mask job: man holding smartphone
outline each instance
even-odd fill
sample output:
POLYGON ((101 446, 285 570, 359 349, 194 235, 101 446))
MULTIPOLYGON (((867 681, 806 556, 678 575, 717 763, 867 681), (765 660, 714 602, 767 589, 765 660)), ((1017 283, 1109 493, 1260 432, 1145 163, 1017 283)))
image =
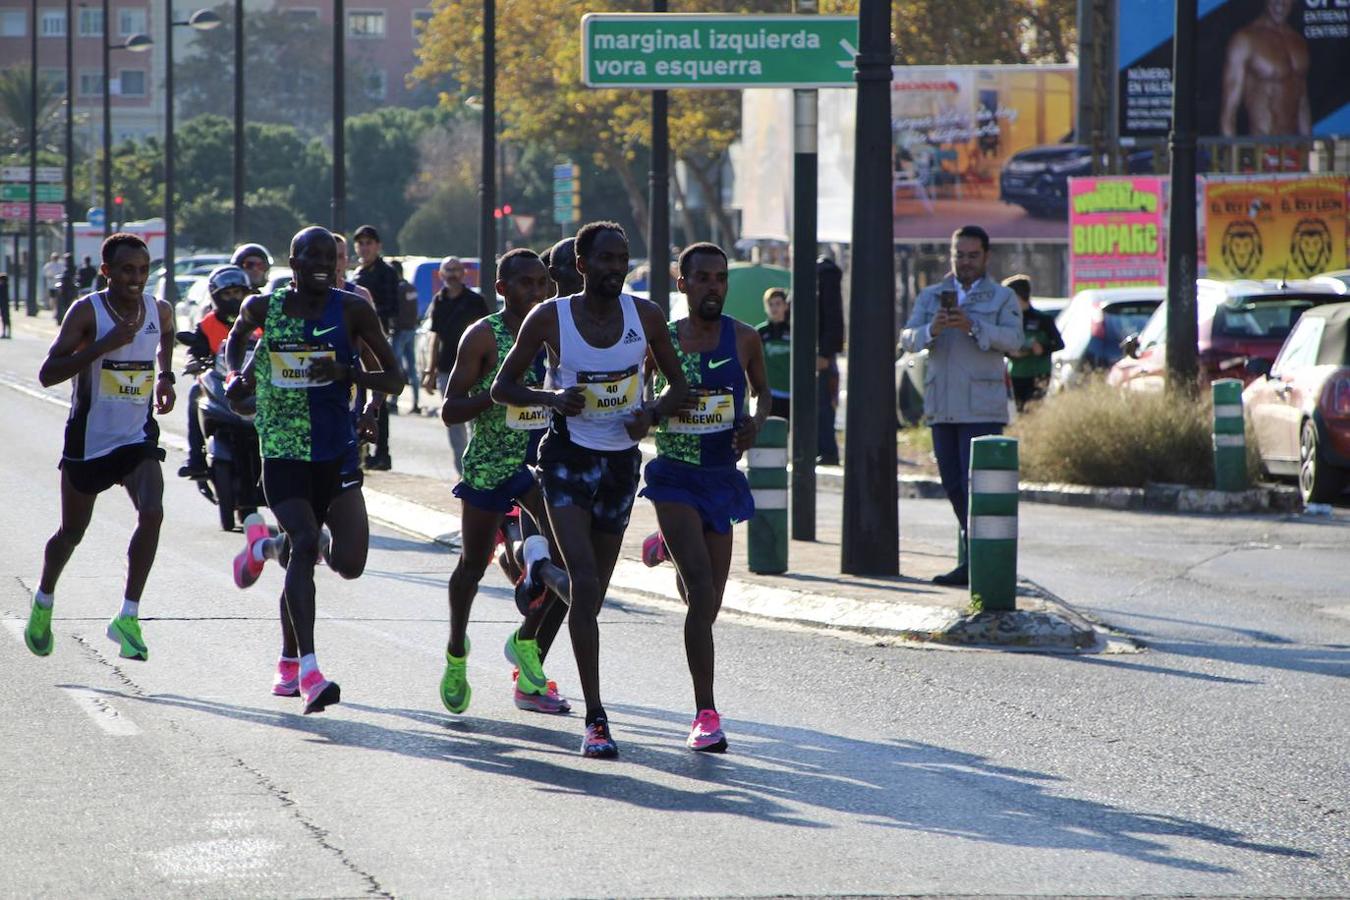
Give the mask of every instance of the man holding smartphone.
POLYGON ((1019 351, 1023 338, 1022 312, 1014 292, 986 276, 990 238, 980 226, 966 225, 953 233, 951 248, 952 271, 944 280, 921 291, 900 340, 905 351, 929 350, 925 380, 925 419, 930 425, 941 481, 959 523, 958 565, 953 570, 932 579, 939 585, 964 586, 969 584, 967 560, 967 494, 971 439, 1001 433, 1008 420, 1008 389, 1005 380, 1004 354, 1019 351))

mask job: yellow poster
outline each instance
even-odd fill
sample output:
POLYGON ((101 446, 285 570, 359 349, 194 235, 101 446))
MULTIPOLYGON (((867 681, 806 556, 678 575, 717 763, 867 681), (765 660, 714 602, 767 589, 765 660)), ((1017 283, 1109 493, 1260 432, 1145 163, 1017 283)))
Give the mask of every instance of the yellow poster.
POLYGON ((1345 176, 1311 176, 1289 179, 1207 180, 1204 187, 1207 277, 1219 279, 1298 279, 1346 267, 1347 237, 1346 213, 1347 187, 1345 176))

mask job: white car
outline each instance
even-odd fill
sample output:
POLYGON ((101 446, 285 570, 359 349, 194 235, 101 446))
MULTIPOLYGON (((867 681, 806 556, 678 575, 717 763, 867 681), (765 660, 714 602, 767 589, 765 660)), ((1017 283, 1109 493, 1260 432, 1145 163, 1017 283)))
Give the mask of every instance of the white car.
POLYGON ((209 288, 208 277, 198 275, 186 291, 180 291, 180 299, 175 307, 175 319, 176 329, 180 331, 192 331, 211 308, 212 303, 209 288))

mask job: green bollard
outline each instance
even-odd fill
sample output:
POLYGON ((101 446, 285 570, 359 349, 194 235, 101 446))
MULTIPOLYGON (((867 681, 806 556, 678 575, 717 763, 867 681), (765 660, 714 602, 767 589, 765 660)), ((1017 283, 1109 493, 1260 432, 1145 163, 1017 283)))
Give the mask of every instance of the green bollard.
POLYGON ((787 458, 788 422, 781 417, 772 417, 766 420, 758 435, 755 447, 748 451, 748 479, 755 505, 755 514, 747 526, 747 562, 751 572, 762 574, 781 574, 788 570, 788 555, 787 487, 788 489, 787 458))
POLYGON ((1224 379, 1212 382, 1213 414, 1213 445, 1215 488, 1221 491, 1242 491, 1248 488, 1245 436, 1245 427, 1241 396, 1243 384, 1239 379, 1224 379))
POLYGON ((1019 459, 1017 439, 1000 436, 986 436, 972 439, 970 460, 968 525, 969 585, 972 607, 979 611, 1014 611, 1016 606, 1019 459))

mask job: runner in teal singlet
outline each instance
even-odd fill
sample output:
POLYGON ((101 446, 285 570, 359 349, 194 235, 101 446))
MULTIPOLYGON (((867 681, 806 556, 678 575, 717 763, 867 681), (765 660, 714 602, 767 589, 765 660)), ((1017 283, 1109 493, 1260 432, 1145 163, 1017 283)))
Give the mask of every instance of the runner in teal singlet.
MULTIPOLYGON (((463 478, 453 491, 462 502, 460 559, 448 582, 450 631, 440 692, 443 705, 454 714, 466 710, 472 697, 466 670, 469 643, 466 632, 472 603, 493 551, 495 535, 506 514, 517 503, 539 523, 546 521, 535 477, 527 467, 550 416, 543 406, 516 407, 494 404, 488 391, 527 314, 553 291, 549 276, 538 255, 528 249, 515 249, 501 257, 496 287, 506 300, 502 311, 478 320, 463 334, 447 384, 441 414, 446 426, 473 421, 472 436, 463 457, 463 478)), ((559 714, 571 709, 543 672, 541 656, 535 637, 548 606, 540 604, 531 609, 522 626, 506 641, 506 657, 518 667, 514 698, 518 708, 559 714)), ((547 555, 548 540, 538 535, 527 545, 526 570, 533 569, 540 544, 547 555)), ((526 383, 536 387, 542 384, 542 366, 526 375, 526 383)), ((550 580, 566 576, 558 569, 550 580)))

